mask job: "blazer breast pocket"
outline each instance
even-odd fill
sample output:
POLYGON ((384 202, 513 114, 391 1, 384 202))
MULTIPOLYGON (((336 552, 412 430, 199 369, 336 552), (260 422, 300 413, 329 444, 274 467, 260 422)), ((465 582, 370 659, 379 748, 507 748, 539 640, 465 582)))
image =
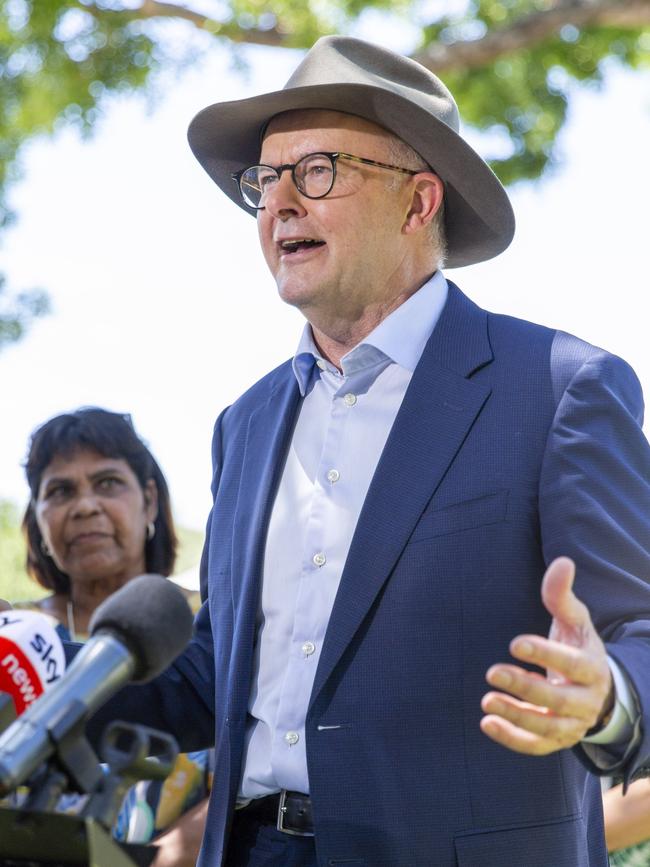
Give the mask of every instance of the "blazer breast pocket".
POLYGON ((410 543, 422 541, 427 539, 477 528, 483 526, 502 522, 506 519, 509 492, 506 488, 498 491, 436 509, 428 509, 422 516, 411 537, 410 543))

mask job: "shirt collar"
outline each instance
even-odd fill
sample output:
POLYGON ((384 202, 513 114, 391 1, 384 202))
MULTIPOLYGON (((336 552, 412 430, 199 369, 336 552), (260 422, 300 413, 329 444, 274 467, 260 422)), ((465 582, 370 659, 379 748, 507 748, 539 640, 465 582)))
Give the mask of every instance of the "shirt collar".
MULTIPOLYGON (((341 359, 343 371, 347 374, 369 363, 376 363, 383 355, 412 373, 417 365, 428 339, 437 323, 447 298, 448 289, 446 280, 441 272, 437 271, 425 284, 387 317, 355 347, 341 359)), ((292 365, 301 393, 305 396, 316 365, 331 367, 330 362, 323 358, 314 342, 310 325, 306 322, 292 365)))

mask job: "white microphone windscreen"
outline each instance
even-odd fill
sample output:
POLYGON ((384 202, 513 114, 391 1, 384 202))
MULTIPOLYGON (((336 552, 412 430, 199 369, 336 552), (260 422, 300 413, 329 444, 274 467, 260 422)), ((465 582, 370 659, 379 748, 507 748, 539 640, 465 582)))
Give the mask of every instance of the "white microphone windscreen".
POLYGON ((0 612, 0 691, 10 694, 14 701, 17 716, 21 714, 45 691, 60 679, 65 670, 65 656, 62 644, 52 619, 38 612, 27 610, 14 609, 0 612))

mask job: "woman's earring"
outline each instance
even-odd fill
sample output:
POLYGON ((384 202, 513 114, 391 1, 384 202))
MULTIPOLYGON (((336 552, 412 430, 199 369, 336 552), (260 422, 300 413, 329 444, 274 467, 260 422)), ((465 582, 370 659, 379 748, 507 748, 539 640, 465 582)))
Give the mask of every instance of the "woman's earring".
POLYGON ((147 525, 147 541, 151 541, 153 538, 155 534, 155 525, 153 521, 147 525))

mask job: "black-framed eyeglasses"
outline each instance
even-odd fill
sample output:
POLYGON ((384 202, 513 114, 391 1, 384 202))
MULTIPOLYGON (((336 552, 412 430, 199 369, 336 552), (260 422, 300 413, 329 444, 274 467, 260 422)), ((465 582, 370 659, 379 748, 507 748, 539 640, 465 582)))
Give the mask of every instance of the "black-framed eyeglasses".
POLYGON ((336 177, 338 159, 343 159, 410 175, 418 174, 423 170, 412 170, 341 152, 318 152, 304 156, 294 164, 286 164, 275 167, 263 164, 251 166, 233 174, 232 178, 237 183, 241 196, 246 204, 255 209, 263 209, 265 205, 265 197, 278 181, 285 170, 290 170, 294 184, 300 193, 309 199, 318 199, 327 196, 333 188, 336 177))

